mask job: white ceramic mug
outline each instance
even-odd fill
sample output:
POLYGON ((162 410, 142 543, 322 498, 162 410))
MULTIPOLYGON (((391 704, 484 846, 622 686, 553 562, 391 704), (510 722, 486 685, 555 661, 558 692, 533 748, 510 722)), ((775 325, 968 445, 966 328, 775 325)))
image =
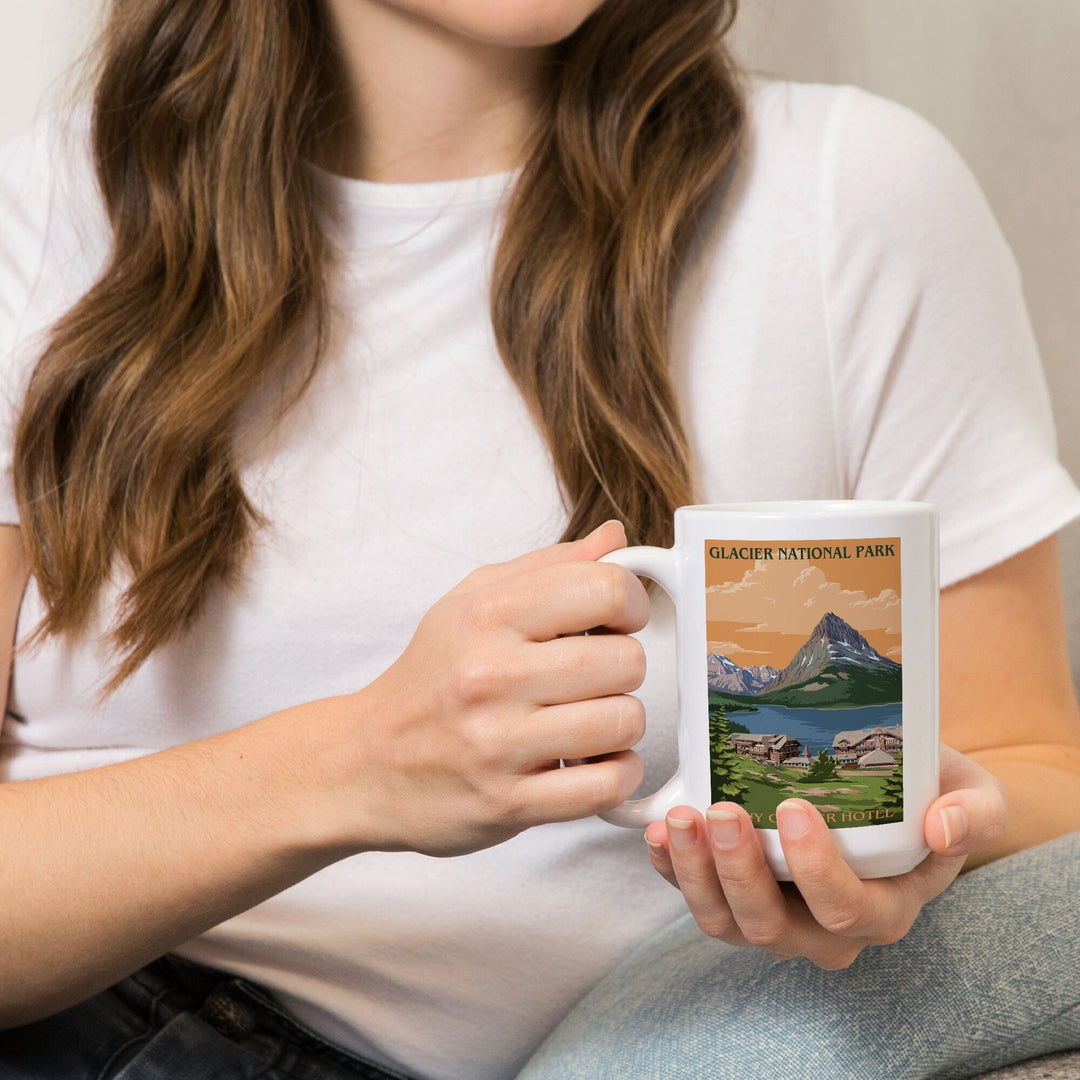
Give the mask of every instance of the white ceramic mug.
POLYGON ((717 801, 739 802, 752 817, 769 866, 779 880, 791 880, 776 830, 775 807, 787 797, 801 797, 816 805, 833 832, 840 853, 861 878, 906 873, 928 854, 921 823, 938 790, 938 540, 936 507, 926 503, 871 501, 798 501, 687 506, 676 510, 674 548, 630 547, 604 557, 661 585, 675 603, 679 709, 678 772, 655 794, 628 802, 603 816, 614 824, 642 828, 682 803, 703 809, 717 801))

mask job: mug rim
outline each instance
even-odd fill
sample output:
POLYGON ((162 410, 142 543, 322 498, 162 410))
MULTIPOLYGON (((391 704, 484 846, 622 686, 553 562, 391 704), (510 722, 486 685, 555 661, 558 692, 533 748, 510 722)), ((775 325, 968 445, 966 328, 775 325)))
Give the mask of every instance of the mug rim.
POLYGON ((715 503, 707 504, 690 504, 676 508, 675 515, 694 516, 701 514, 733 514, 769 516, 797 515, 807 517, 828 517, 842 515, 871 516, 876 514, 925 512, 938 510, 936 504, 926 502, 897 500, 855 500, 823 499, 819 500, 804 500, 715 503))

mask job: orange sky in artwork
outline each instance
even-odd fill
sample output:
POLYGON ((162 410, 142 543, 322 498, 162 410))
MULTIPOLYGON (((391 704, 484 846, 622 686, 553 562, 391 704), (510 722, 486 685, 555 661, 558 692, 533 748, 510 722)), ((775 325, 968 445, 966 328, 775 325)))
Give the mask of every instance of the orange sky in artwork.
MULTIPOLYGON (((716 543, 731 548, 730 542, 710 541, 706 543, 706 608, 708 652, 722 654, 742 666, 767 664, 778 669, 787 665, 819 620, 831 610, 860 632, 880 654, 901 663, 900 584, 900 543, 897 537, 871 543, 893 543, 896 557, 800 560, 736 560, 708 558, 708 548, 716 543)), ((795 547, 808 545, 808 541, 738 541, 739 546, 795 547)), ((845 547, 854 556, 855 544, 868 541, 814 540, 813 547, 845 547)))

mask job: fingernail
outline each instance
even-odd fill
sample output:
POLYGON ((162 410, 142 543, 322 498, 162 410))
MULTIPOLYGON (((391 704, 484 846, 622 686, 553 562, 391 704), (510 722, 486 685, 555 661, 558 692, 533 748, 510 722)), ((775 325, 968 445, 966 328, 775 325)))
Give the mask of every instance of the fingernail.
POLYGON ((939 812, 945 836, 945 846, 948 848, 960 843, 966 838, 968 831, 968 823, 966 813, 962 806, 952 805, 942 808, 939 812))
POLYGON ((624 528, 621 521, 618 519, 609 519, 598 526, 589 534, 590 536, 598 532, 606 526, 612 524, 620 525, 620 528, 624 528))
POLYGON ((694 821, 668 817, 667 822, 669 829, 669 838, 673 847, 680 850, 690 849, 696 841, 696 831, 694 821))
POLYGON ((804 807, 797 803, 783 802, 777 807, 777 816, 780 832, 788 838, 797 839, 806 834, 810 827, 811 821, 804 807))
POLYGON ((645 842, 652 853, 662 855, 665 850, 664 845, 653 842, 646 837, 645 842))
POLYGON ((738 815, 730 811, 709 809, 706 813, 712 842, 718 848, 725 850, 733 848, 738 842, 740 834, 740 827, 738 815))

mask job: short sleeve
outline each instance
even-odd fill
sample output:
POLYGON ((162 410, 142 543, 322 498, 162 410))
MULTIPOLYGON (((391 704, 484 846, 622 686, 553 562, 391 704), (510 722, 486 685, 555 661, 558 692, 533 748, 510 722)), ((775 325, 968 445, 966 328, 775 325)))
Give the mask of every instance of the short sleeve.
POLYGON ((949 142, 925 120, 903 107, 850 87, 839 94, 828 123, 822 157, 821 262, 836 410, 846 484, 852 497, 910 499, 937 503, 941 520, 941 579, 944 586, 984 569, 1051 535, 1080 513, 1080 493, 1058 460, 1049 398, 1015 260, 972 174, 949 142))
POLYGON ((99 272, 108 246, 108 233, 91 167, 88 143, 88 112, 77 111, 43 119, 33 129, 0 147, 0 524, 19 524, 11 473, 14 430, 29 377, 43 348, 49 327, 85 292, 99 272))

